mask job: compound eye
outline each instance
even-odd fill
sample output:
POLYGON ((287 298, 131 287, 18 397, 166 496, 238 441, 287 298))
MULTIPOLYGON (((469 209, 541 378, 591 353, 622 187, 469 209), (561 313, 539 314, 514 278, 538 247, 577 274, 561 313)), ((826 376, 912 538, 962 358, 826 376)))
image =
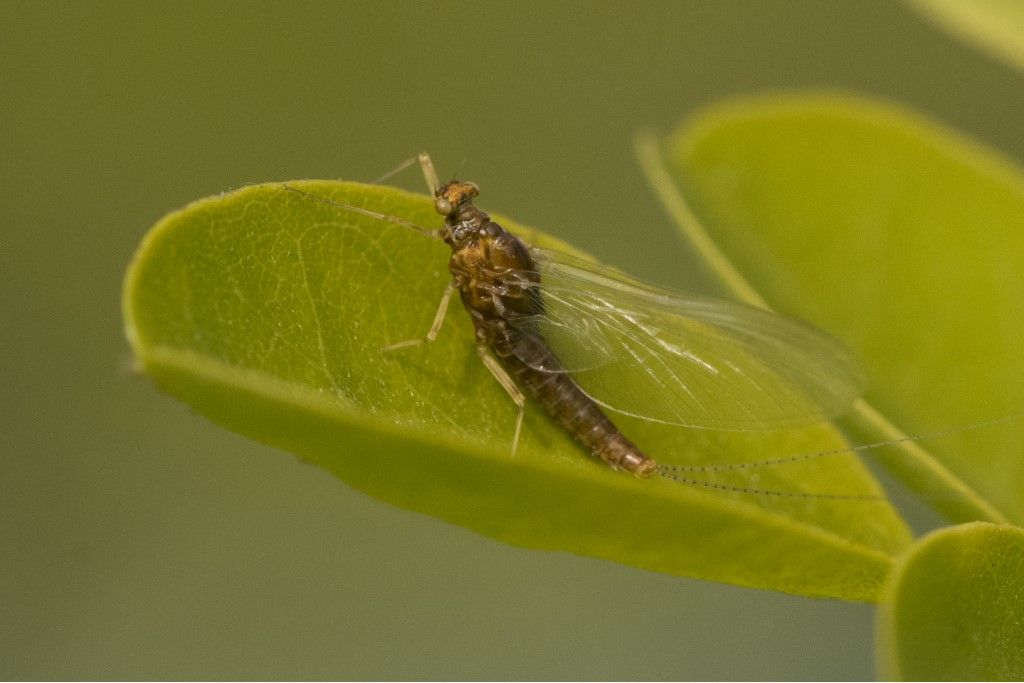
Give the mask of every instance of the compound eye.
POLYGON ((453 209, 451 203, 444 197, 435 197, 435 208, 438 213, 445 216, 451 215, 453 209))
POLYGON ((472 182, 466 182, 465 184, 469 187, 474 195, 479 195, 480 191, 479 187, 476 183, 472 182))

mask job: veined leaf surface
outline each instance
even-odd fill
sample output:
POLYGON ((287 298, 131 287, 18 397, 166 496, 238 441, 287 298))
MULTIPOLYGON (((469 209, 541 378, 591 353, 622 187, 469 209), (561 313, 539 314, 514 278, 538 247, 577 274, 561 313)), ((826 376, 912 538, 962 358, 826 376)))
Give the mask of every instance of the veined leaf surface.
MULTIPOLYGON (((469 315, 454 304, 436 343, 385 354, 385 345, 425 334, 447 281, 447 248, 409 230, 313 201, 270 183, 203 200, 165 218, 149 233, 127 275, 124 304, 127 333, 141 368, 169 392, 225 426, 318 463, 360 490, 402 507, 431 514, 516 545, 581 553, 658 571, 810 595, 873 601, 888 573, 891 557, 909 541, 903 522, 887 504, 741 494, 659 480, 642 480, 612 471, 590 457, 535 407, 530 406, 517 456, 508 454, 515 413, 511 402, 476 357, 469 315)), ((844 446, 839 434, 828 425, 771 432, 694 431, 620 418, 619 427, 661 462, 680 464, 749 461, 844 446)), ((734 475, 731 485, 795 492, 877 493, 877 485, 855 457, 838 456, 734 475)), ((428 199, 387 188, 331 182, 295 183, 308 192, 434 227, 439 221, 428 199)), ((500 218, 504 226, 539 246, 570 250, 558 241, 500 218)))

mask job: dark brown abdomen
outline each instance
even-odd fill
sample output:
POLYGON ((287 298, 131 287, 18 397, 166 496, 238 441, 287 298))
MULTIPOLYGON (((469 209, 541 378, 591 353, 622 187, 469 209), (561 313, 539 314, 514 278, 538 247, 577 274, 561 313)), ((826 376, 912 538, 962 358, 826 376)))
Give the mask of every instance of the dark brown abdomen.
POLYGON ((507 329, 492 342, 492 349, 520 387, 525 388, 566 430, 591 451, 614 469, 623 469, 640 476, 650 476, 657 468, 657 464, 621 433, 593 400, 585 394, 568 373, 561 371, 543 371, 536 368, 560 369, 557 359, 541 337, 520 331, 507 329), (522 358, 529 358, 530 362, 524 362, 522 358))

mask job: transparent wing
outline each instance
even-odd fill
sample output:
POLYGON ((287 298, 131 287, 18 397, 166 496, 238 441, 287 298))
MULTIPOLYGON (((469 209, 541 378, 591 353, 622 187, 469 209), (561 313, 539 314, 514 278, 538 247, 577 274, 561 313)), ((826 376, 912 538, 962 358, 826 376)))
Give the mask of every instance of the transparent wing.
POLYGON ((515 319, 513 323, 527 334, 544 336, 560 365, 537 367, 538 359, 525 353, 521 359, 543 372, 569 372, 589 396, 610 410, 648 420, 692 427, 737 430, 769 428, 817 422, 844 412, 861 391, 863 380, 847 348, 838 340, 802 322, 751 306, 658 290, 585 261, 540 249, 530 250, 540 272, 540 283, 522 281, 542 302, 544 313, 515 319))

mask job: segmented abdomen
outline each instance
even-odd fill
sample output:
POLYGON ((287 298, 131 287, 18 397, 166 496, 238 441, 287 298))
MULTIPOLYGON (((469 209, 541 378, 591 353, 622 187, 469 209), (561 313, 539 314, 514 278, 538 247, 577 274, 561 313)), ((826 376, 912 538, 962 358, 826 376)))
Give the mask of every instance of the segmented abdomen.
POLYGON ((582 444, 614 469, 624 469, 640 476, 650 476, 657 468, 657 464, 621 433, 595 402, 587 396, 568 373, 562 371, 556 357, 540 335, 502 326, 501 334, 492 335, 492 349, 520 387, 525 388, 542 407, 582 444))

